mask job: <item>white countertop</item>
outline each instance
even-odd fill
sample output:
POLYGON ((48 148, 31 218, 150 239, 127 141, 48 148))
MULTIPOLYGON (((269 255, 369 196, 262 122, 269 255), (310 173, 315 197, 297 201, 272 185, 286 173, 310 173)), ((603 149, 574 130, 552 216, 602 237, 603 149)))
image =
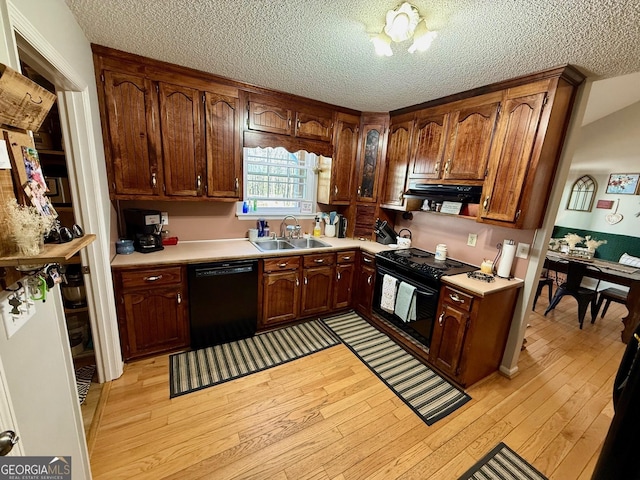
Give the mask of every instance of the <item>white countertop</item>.
POLYGON ((112 267, 123 267, 157 265, 182 263, 187 264, 234 259, 261 258, 280 256, 287 256, 330 251, 335 251, 353 248, 358 248, 374 254, 380 251, 386 250, 390 248, 377 242, 358 240, 349 238, 319 237, 324 242, 330 244, 332 248, 316 248, 289 250, 262 252, 245 238, 202 241, 183 241, 175 245, 165 246, 164 250, 148 253, 135 252, 127 255, 116 255, 111 262, 112 267))
POLYGON ((467 274, 463 272, 463 274, 448 276, 443 276, 441 279, 444 284, 447 284, 452 286, 461 288, 480 296, 483 296, 500 291, 512 288, 521 288, 524 284, 523 280, 516 278, 506 279, 495 276, 495 280, 492 282, 487 282, 473 278, 469 278, 467 274))

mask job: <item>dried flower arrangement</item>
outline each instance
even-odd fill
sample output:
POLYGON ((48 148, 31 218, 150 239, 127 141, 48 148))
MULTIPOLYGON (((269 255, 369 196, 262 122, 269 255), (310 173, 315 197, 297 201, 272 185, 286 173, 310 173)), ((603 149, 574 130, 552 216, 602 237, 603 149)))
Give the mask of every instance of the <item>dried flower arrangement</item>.
POLYGON ((600 246, 607 243, 607 240, 598 240, 592 239, 592 237, 587 235, 585 238, 584 244, 585 244, 589 251, 594 251, 600 246))
POLYGON ((41 253, 44 236, 50 232, 56 225, 57 216, 51 215, 42 215, 36 207, 19 205, 15 199, 10 199, 5 206, 6 220, 6 225, 9 233, 13 239, 20 253, 28 256, 41 253))
POLYGON ((571 250, 575 249, 576 245, 584 240, 584 238, 577 234, 573 233, 569 233, 564 236, 564 238, 565 242, 569 245, 569 249, 571 250))

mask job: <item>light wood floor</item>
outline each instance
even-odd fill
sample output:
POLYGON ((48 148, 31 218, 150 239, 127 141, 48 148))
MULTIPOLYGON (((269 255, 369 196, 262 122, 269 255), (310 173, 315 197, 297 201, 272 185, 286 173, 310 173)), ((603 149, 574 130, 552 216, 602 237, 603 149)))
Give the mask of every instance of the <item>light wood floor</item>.
MULTIPOLYGON (((124 375, 106 388, 91 458, 94 479, 272 479, 276 480, 327 479, 455 479, 502 440, 552 480, 589 479, 613 414, 611 395, 613 379, 625 347, 618 339, 625 308, 615 304, 604 319, 579 331, 574 299, 566 297, 547 318, 535 312, 530 315, 526 350, 520 355, 519 374, 511 380, 495 374, 466 390, 473 399, 453 414, 428 427, 342 345, 263 372, 170 400, 168 385, 168 355, 127 364, 124 375)), ((540 297, 536 311, 543 312, 548 302, 540 297)))

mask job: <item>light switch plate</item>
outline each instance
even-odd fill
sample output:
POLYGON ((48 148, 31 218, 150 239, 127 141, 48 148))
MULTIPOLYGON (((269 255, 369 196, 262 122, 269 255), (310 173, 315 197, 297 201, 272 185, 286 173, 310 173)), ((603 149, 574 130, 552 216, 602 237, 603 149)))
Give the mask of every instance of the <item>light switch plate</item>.
POLYGON ((529 255, 530 245, 531 244, 519 243, 518 243, 515 256, 519 258, 527 259, 529 255))
POLYGON ((161 212, 161 224, 163 225, 167 225, 169 224, 168 217, 168 213, 166 212, 161 212))
POLYGON ((5 329, 7 338, 11 338, 18 330, 24 326, 27 322, 35 313, 36 309, 35 302, 28 297, 24 287, 21 285, 15 284, 9 287, 11 289, 3 293, 0 302, 0 311, 5 329), (14 307, 10 302, 15 303, 15 299, 19 300, 20 304, 16 306, 18 313, 13 312, 14 307))
POLYGON ((477 234, 471 233, 468 236, 468 240, 467 245, 470 246, 475 247, 477 242, 477 234))

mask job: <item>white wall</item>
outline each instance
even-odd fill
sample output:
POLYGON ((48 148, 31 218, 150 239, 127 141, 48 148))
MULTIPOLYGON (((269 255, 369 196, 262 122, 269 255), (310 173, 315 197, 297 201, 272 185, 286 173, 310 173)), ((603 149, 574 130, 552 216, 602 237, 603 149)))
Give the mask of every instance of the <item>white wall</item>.
POLYGON ((610 173, 640 173, 640 101, 619 111, 587 125, 582 128, 575 156, 571 166, 556 219, 556 225, 603 232, 640 237, 640 218, 635 216, 640 212, 640 195, 618 195, 605 193, 610 173), (596 181, 598 186, 593 208, 590 212, 582 212, 565 210, 573 183, 584 174, 590 174, 596 181), (623 216, 623 221, 612 226, 605 221, 605 216, 614 211, 619 200, 617 212, 623 216), (615 201, 612 210, 595 208, 598 199, 615 201))

